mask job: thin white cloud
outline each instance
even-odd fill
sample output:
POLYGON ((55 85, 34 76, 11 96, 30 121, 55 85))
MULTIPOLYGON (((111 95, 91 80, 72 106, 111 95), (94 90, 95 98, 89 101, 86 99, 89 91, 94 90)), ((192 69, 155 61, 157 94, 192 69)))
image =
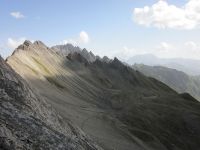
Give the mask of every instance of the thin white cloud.
POLYGON ((11 55, 14 49, 15 49, 27 39, 23 37, 20 38, 9 38, 8 37, 7 42, 2 43, 0 46, 0 55, 4 58, 5 58, 11 55))
POLYGON ((136 53, 136 49, 132 48, 127 48, 129 47, 125 46, 121 49, 123 50, 121 50, 115 54, 119 59, 124 60, 128 59, 128 58, 136 53))
POLYGON ((116 57, 123 61, 125 61, 132 57, 132 56, 142 54, 148 53, 144 50, 134 48, 130 48, 126 46, 124 46, 119 50, 110 52, 108 55, 111 59, 112 58, 116 57))
POLYGON ((88 35, 87 32, 83 31, 81 31, 79 35, 79 36, 80 43, 84 43, 87 44, 89 41, 90 40, 88 35))
POLYGON ((8 38, 7 45, 7 47, 11 49, 15 49, 16 48, 26 40, 27 39, 23 37, 21 38, 16 39, 10 38, 8 38))
POLYGON ((161 42, 157 48, 153 53, 154 55, 164 58, 174 58, 178 57, 182 58, 186 58, 199 59, 200 57, 200 45, 193 41, 188 41, 182 44, 172 44, 165 42, 161 42), (164 47, 163 43, 167 44, 164 47))
POLYGON ((2 45, 0 45, 0 56, 4 58, 6 58, 8 54, 8 52, 4 46, 2 45))
POLYGON ((192 41, 188 41, 187 43, 186 41, 184 45, 188 48, 196 49, 200 48, 197 44, 198 43, 196 43, 192 41))
POLYGON ((70 39, 66 39, 60 42, 60 44, 65 44, 70 43, 74 45, 84 44, 88 44, 90 41, 90 39, 88 33, 84 31, 82 31, 80 32, 78 37, 73 39, 72 38, 70 39))
POLYGON ((159 51, 163 52, 163 51, 167 52, 165 51, 173 50, 174 46, 171 44, 167 42, 161 42, 157 47, 156 49, 159 51))
POLYGON ((192 29, 199 28, 200 26, 200 0, 188 0, 188 1, 184 6, 180 7, 178 7, 174 5, 168 4, 168 2, 164 0, 160 0, 151 6, 146 6, 142 8, 135 8, 133 12, 133 17, 134 21, 140 25, 142 25, 148 27, 152 26, 155 27, 162 29, 168 28, 177 29, 192 29))
POLYGON ((15 18, 17 19, 21 19, 25 17, 21 12, 17 11, 18 12, 11 12, 10 15, 15 18))

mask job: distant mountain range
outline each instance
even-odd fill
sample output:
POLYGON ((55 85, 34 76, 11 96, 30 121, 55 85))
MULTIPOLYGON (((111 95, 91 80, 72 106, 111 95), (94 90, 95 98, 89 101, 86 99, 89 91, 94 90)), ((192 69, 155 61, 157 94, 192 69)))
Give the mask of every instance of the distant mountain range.
POLYGON ((190 76, 183 72, 178 70, 160 66, 149 66, 141 64, 136 64, 132 66, 134 69, 139 71, 143 73, 144 75, 152 77, 166 84, 175 90, 180 93, 184 93, 185 92, 189 93, 197 99, 200 100, 200 76, 190 76))
POLYGON ((194 98, 188 94, 179 94, 171 88, 163 83, 151 77, 148 77, 121 62, 116 57, 112 60, 106 57, 101 58, 84 49, 77 48, 71 45, 62 45, 50 48, 40 41, 31 42, 26 40, 22 45, 20 45, 6 61, 1 59, 0 64, 0 101, 0 149, 53 149, 94 150, 103 149, 108 150, 112 149, 125 150, 199 150, 200 146, 200 103, 194 98))
POLYGON ((137 55, 131 58, 126 62, 129 64, 134 65, 136 63, 138 64, 142 64, 152 66, 159 66, 157 65, 164 66, 170 68, 180 70, 178 71, 182 71, 190 75, 200 75, 200 60, 187 59, 179 58, 173 58, 169 59, 159 58, 151 54, 146 54, 142 55, 137 55))

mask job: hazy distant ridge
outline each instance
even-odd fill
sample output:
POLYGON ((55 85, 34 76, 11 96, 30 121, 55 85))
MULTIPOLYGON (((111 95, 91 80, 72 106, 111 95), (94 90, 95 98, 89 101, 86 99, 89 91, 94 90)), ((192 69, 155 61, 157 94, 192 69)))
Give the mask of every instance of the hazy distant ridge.
POLYGON ((143 55, 137 55, 131 58, 127 61, 129 64, 134 65, 135 63, 148 65, 153 66, 157 66, 159 65, 179 70, 191 75, 200 75, 200 60, 187 59, 179 58, 172 58, 167 59, 159 58, 151 54, 145 54, 143 55))

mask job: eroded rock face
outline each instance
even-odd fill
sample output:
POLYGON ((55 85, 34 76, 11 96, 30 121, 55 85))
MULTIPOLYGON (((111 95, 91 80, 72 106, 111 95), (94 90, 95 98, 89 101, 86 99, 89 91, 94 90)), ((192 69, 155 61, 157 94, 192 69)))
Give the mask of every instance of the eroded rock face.
POLYGON ((0 149, 6 150, 21 149, 27 150, 28 149, 45 149, 78 149, 100 149, 87 138, 84 133, 68 121, 69 122, 64 121, 42 98, 39 98, 37 94, 32 92, 31 88, 27 84, 19 75, 15 73, 5 61, 0 57, 0 149))

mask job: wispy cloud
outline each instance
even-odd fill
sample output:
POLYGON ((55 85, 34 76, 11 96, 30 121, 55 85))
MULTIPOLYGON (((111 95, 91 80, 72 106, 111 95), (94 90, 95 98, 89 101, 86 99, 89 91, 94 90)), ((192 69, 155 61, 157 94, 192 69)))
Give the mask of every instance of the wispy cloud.
POLYGON ((22 37, 17 39, 9 38, 8 37, 7 46, 8 48, 12 49, 12 50, 16 48, 26 40, 26 38, 24 37, 22 37))
POLYGON ((0 56, 4 58, 6 58, 9 54, 9 53, 5 46, 4 45, 0 45, 0 56))
POLYGON ((65 44, 70 43, 74 45, 84 44, 88 44, 90 41, 90 39, 88 33, 84 31, 81 31, 79 34, 79 36, 75 38, 66 39, 60 42, 60 44, 65 44))
POLYGON ((160 0, 151 6, 146 6, 142 8, 135 8, 133 12, 133 17, 134 21, 140 25, 142 25, 148 27, 152 26, 155 27, 162 29, 168 28, 177 29, 192 29, 199 28, 200 26, 200 0, 188 0, 188 1, 184 6, 180 7, 178 7, 174 5, 168 4, 168 2, 164 0, 160 0))
POLYGON ((79 42, 82 43, 86 44, 89 43, 90 39, 88 33, 84 31, 81 31, 79 35, 79 42))
POLYGON ((15 18, 17 19, 21 19, 25 17, 21 12, 17 11, 15 12, 11 12, 10 15, 15 18))
POLYGON ((157 50, 163 52, 163 51, 168 52, 169 50, 173 50, 174 46, 171 44, 167 42, 161 42, 156 48, 157 50))
POLYGON ((153 55, 156 55, 160 57, 167 58, 177 57, 184 58, 188 58, 199 59, 200 57, 200 45, 197 43, 193 41, 187 41, 181 44, 173 44, 165 42, 162 42, 158 45, 153 53, 155 54, 153 55), (163 44, 164 43, 166 44, 163 44))
POLYGON ((20 37, 22 38, 8 38, 6 42, 5 40, 5 42, 0 44, 0 55, 4 57, 5 58, 11 55, 14 49, 16 48, 26 40, 26 38, 24 37, 20 37))

